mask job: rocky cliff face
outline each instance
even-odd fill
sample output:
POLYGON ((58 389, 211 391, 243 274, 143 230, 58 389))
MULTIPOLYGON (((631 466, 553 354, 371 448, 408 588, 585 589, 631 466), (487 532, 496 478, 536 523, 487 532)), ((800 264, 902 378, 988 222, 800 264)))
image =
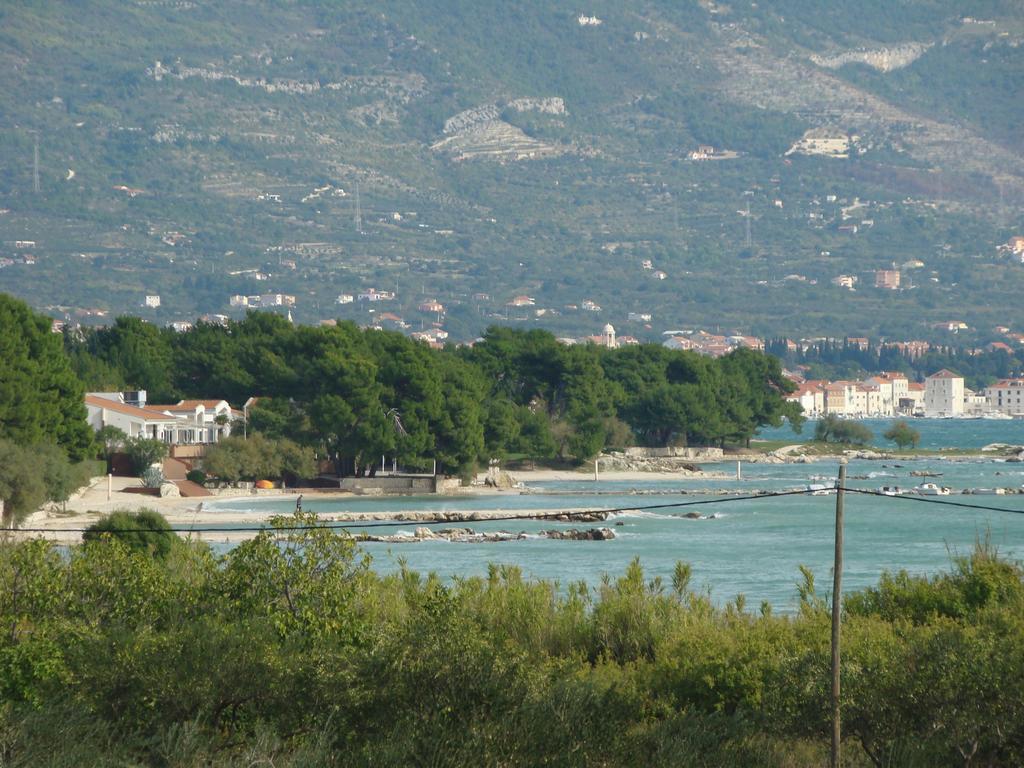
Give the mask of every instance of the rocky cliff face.
POLYGON ((933 43, 919 43, 915 42, 898 46, 873 49, 862 49, 850 51, 828 56, 814 54, 810 56, 811 61, 819 66, 831 69, 837 69, 847 64, 856 63, 862 63, 882 72, 888 72, 905 67, 912 63, 932 47, 933 43))

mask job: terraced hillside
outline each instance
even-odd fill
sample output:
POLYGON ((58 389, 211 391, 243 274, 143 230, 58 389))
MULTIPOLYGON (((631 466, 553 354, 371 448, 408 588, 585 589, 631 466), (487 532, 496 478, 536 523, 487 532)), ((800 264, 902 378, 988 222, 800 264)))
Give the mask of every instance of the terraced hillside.
POLYGON ((947 338, 934 324, 961 319, 979 336, 1018 317, 1024 265, 998 246, 1024 230, 1024 120, 1018 96, 1024 85, 1024 12, 1017 3, 985 0, 967 12, 951 0, 868 1, 857 6, 794 0, 743 6, 701 2, 590 3, 586 8, 555 2, 328 2, 96 0, 88 3, 11 1, 0 9, 0 287, 58 315, 101 323, 114 312, 141 312, 159 322, 245 312, 243 296, 277 296, 299 321, 347 318, 420 330, 440 324, 455 338, 471 338, 492 321, 537 324, 565 333, 594 333, 610 321, 623 333, 652 338, 665 329, 702 324, 765 334, 836 334, 947 338), (874 271, 903 265, 901 290, 874 289, 874 271), (831 283, 840 275, 857 276, 854 292, 831 283), (395 298, 360 302, 371 287, 395 298), (156 295, 160 306, 143 308, 144 297, 156 295))

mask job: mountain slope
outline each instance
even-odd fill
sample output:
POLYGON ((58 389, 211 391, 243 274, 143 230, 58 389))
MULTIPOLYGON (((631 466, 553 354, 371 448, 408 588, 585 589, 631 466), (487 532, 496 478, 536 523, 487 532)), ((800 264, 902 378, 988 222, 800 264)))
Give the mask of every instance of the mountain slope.
POLYGON ((0 13, 0 202, 0 286, 60 315, 79 316, 86 310, 137 312, 145 294, 162 296, 154 320, 190 319, 200 312, 237 313, 231 295, 293 293, 295 318, 311 322, 337 316, 372 322, 384 310, 416 329, 441 321, 454 337, 472 337, 490 321, 529 322, 572 333, 592 332, 608 321, 641 337, 684 324, 718 325, 763 333, 834 333, 927 336, 952 313, 980 330, 1009 322, 1024 284, 1024 266, 1001 257, 995 248, 1022 227, 1024 140, 1020 131, 1024 14, 1015 3, 979 2, 968 20, 947 0, 867 4, 864 8, 790 0, 745 9, 706 2, 592 3, 585 9, 560 3, 382 2, 98 1, 85 4, 11 2, 0 13), (898 292, 873 289, 873 270, 917 261, 898 292), (396 292, 387 304, 335 304, 335 298, 372 287, 396 292), (856 293, 829 284, 840 273, 860 277, 856 293), (418 309, 430 297, 446 305, 444 315, 418 309), (650 328, 626 318, 628 312, 655 315, 650 328), (512 309, 505 302, 525 293, 537 303, 512 309), (34 151, 39 142, 39 192, 34 191, 34 151), (603 309, 582 310, 585 298, 603 309))

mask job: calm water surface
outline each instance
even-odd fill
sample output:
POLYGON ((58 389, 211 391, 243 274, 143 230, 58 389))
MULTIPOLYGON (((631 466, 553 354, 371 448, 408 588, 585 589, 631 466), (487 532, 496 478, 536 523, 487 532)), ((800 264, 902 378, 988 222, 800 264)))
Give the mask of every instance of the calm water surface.
MULTIPOLYGON (((728 479, 633 482, 581 481, 531 484, 524 495, 484 495, 453 498, 407 497, 316 500, 307 495, 303 506, 326 516, 343 511, 461 510, 606 509, 724 499, 721 503, 686 508, 620 512, 608 519, 618 538, 600 542, 553 541, 539 538, 492 544, 437 542, 364 545, 381 573, 395 570, 401 557, 414 569, 447 577, 485 575, 490 562, 520 565, 526 575, 565 583, 581 579, 595 585, 604 574, 620 575, 633 558, 639 557, 648 575, 670 579, 675 562, 682 560, 693 564, 694 585, 708 587, 715 602, 724 603, 742 592, 751 607, 766 599, 779 611, 795 610, 799 564, 812 568, 822 593, 831 587, 835 496, 800 496, 744 501, 709 494, 718 489, 741 491, 794 489, 837 477, 838 463, 824 461, 808 464, 744 464, 742 480, 728 479), (698 510, 706 519, 685 519, 684 514, 698 510)), ((1024 556, 1024 495, 954 495, 940 499, 1000 507, 1010 511, 970 510, 906 500, 847 495, 845 591, 853 591, 875 583, 883 571, 904 569, 915 574, 932 574, 949 568, 951 556, 969 552, 978 538, 987 536, 1004 554, 1016 560, 1024 556)), ((958 490, 977 487, 1021 487, 1024 482, 1024 464, 988 460, 924 461, 852 461, 848 469, 850 487, 874 489, 884 485, 915 486, 923 480, 911 470, 942 472, 941 478, 924 478, 958 490)), ((476 530, 538 531, 552 528, 593 527, 594 523, 559 523, 551 521, 467 522, 476 530)), ((210 509, 256 509, 270 514, 291 512, 293 502, 234 499, 214 503, 210 509)), ((990 422, 969 433, 972 441, 1015 442, 1006 432, 1018 423, 990 422)), ((735 473, 735 465, 704 465, 707 471, 735 473)), ((413 531, 420 522, 383 532, 413 531)))

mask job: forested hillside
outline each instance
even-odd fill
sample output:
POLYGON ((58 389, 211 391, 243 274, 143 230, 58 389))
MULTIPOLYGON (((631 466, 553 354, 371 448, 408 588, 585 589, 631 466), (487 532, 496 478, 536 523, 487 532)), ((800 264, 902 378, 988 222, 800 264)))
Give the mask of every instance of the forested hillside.
POLYGON ((367 324, 386 311, 414 330, 441 323, 454 338, 472 338, 495 320, 542 326, 561 333, 593 333, 606 322, 643 339, 678 326, 713 325, 767 335, 830 333, 935 336, 931 323, 957 319, 983 331, 1012 319, 1024 281, 1024 267, 996 247, 1023 232, 1024 162, 1019 97, 1024 80, 1024 11, 1008 0, 961 4, 947 0, 833 3, 595 2, 583 7, 557 2, 327 2, 97 0, 90 2, 8 2, 0 13, 0 286, 54 315, 102 323, 158 294, 161 306, 144 310, 160 323, 214 313, 241 315, 230 297, 280 293, 295 296, 293 316, 303 322, 338 317, 367 324), (907 265, 900 291, 874 289, 873 270, 907 265), (384 304, 335 301, 371 288, 396 294, 384 304), (854 292, 830 284, 841 273, 860 277, 854 292), (511 309, 506 302, 522 294, 535 304, 511 309), (420 309, 428 298, 440 301, 444 311, 420 309))

